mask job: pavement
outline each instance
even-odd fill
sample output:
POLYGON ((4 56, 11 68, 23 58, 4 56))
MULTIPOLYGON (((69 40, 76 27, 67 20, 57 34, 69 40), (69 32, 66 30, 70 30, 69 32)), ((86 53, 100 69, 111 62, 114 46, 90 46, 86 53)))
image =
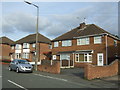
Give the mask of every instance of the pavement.
POLYGON ((61 74, 53 74, 45 72, 35 71, 32 73, 17 73, 13 71, 9 71, 8 69, 8 65, 3 65, 2 68, 2 76, 0 76, 1 79, 2 77, 2 87, 5 88, 21 88, 27 90, 29 90, 31 88, 118 88, 118 83, 116 77, 118 76, 110 77, 111 78, 96 79, 91 81, 84 79, 84 70, 82 69, 77 68, 73 69, 63 69, 61 70, 61 74), (110 81, 113 80, 114 80, 114 82, 110 81))

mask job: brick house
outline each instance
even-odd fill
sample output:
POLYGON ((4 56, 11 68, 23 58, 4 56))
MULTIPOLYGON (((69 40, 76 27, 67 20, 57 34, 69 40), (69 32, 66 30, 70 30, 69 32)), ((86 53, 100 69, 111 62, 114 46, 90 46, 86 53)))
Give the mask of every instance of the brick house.
POLYGON ((113 60, 119 56, 118 53, 120 50, 118 51, 118 44, 120 44, 120 40, 115 36, 106 31, 94 24, 90 24, 86 25, 84 22, 80 24, 81 25, 64 34, 52 40, 52 56, 53 60, 60 60, 61 68, 64 67, 68 68, 73 67, 84 67, 86 63, 92 63, 90 64, 101 66, 110 64, 113 60))
POLYGON ((14 55, 13 57, 14 49, 15 42, 7 37, 1 37, 0 40, 0 60, 13 60, 13 59, 14 55))
MULTIPOLYGON (((36 51, 35 52, 36 48, 35 50, 36 44, 36 34, 31 34, 27 36, 22 38, 22 39, 16 41, 15 50, 15 59, 25 59, 29 61, 33 61, 34 62, 35 61, 35 57, 36 51)), ((39 60, 45 59, 46 57, 44 54, 44 52, 48 52, 51 51, 51 40, 44 36, 40 34, 38 34, 38 48, 39 46, 38 50, 39 56, 38 54, 39 60)))

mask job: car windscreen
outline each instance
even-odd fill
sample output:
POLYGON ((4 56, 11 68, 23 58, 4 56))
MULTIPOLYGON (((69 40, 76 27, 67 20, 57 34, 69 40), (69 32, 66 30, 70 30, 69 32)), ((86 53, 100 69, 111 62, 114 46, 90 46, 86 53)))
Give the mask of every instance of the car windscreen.
POLYGON ((18 63, 23 64, 29 64, 29 62, 24 60, 18 60, 18 63))

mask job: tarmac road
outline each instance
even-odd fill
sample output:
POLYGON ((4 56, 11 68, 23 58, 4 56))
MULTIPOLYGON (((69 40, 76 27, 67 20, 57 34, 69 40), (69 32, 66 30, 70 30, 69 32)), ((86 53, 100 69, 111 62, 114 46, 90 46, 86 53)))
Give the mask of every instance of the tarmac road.
POLYGON ((74 78, 73 76, 69 76, 52 74, 42 72, 24 73, 17 73, 13 71, 9 71, 8 69, 8 65, 3 65, 2 68, 2 76, 0 76, 1 79, 2 77, 2 88, 21 88, 25 90, 29 90, 31 88, 105 88, 105 87, 109 88, 113 87, 111 88, 115 88, 119 87, 114 83, 111 83, 103 81, 98 80, 94 81, 82 80, 83 79, 74 78))

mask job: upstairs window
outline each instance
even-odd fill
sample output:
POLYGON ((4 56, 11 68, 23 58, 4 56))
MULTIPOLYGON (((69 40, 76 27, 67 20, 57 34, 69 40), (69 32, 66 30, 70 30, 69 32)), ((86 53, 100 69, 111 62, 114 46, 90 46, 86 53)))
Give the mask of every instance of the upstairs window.
POLYGON ((21 49, 22 48, 21 44, 16 44, 15 49, 21 49))
POLYGON ((117 40, 114 40, 114 46, 117 47, 117 40))
POLYGON ((66 40, 62 41, 62 46, 72 46, 72 41, 70 40, 66 40))
POLYGON ((94 44, 98 44, 102 43, 102 37, 100 36, 94 36, 94 44))
POLYGON ((49 49, 52 49, 52 45, 49 45, 49 49))
POLYGON ((29 48, 29 43, 23 43, 23 48, 29 48))
POLYGON ((58 41, 56 42, 54 42, 54 47, 58 47, 58 41))
POLYGON ((14 48, 14 46, 11 46, 12 51, 14 48))
POLYGON ((88 45, 89 43, 89 38, 79 38, 81 39, 77 39, 77 45, 88 45))
POLYGON ((32 47, 35 48, 36 46, 35 42, 34 44, 33 42, 32 47))

